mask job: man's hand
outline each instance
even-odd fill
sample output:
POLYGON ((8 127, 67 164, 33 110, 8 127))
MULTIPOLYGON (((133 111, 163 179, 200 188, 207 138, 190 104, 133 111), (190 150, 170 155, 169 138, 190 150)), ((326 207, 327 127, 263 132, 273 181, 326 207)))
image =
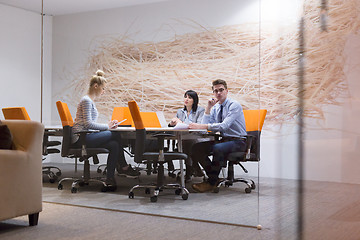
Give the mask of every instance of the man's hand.
POLYGON ((212 98, 208 100, 207 106, 205 110, 205 114, 210 114, 210 111, 213 106, 220 100, 212 98))
POLYGON ((208 125, 206 124, 190 123, 189 125, 189 129, 207 129, 208 127, 208 125))

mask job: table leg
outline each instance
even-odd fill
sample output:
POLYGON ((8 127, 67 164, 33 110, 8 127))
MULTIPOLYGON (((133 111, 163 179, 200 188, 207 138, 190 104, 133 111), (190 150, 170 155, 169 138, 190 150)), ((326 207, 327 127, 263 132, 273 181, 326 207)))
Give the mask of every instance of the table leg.
MULTIPOLYGON (((186 188, 185 187, 184 169, 184 160, 182 160, 184 159, 180 160, 180 169, 181 185, 182 189, 186 188)), ((182 134, 178 132, 177 132, 178 148, 179 152, 183 152, 182 139, 182 134)))

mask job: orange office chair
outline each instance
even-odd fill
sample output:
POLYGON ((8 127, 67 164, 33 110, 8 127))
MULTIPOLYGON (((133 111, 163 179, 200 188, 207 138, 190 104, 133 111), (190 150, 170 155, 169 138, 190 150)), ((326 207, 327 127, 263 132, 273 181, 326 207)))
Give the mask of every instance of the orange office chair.
POLYGON ((63 182, 68 180, 72 181, 71 192, 75 194, 78 190, 78 186, 82 186, 87 185, 91 182, 97 182, 102 184, 101 191, 106 191, 106 185, 105 181, 99 178, 90 178, 90 167, 89 158, 92 157, 95 164, 99 162, 97 155, 100 154, 107 154, 110 152, 104 148, 89 148, 86 146, 85 139, 86 134, 90 133, 95 131, 81 131, 79 134, 81 145, 81 147, 73 146, 72 143, 72 128, 74 123, 72 118, 68 107, 66 103, 59 101, 56 103, 60 117, 63 127, 63 139, 62 143, 61 156, 63 157, 79 159, 80 161, 84 161, 83 176, 80 178, 72 177, 74 178, 64 178, 59 181, 58 186, 59 190, 63 189, 63 182))
MULTIPOLYGON (((134 127, 134 122, 130 112, 129 107, 114 107, 111 120, 116 120, 121 121, 127 119, 119 125, 121 126, 134 127)), ((160 121, 158 117, 156 112, 139 112, 143 120, 144 127, 153 127, 160 128, 161 126, 160 121)), ((124 142, 124 146, 127 146, 129 150, 125 149, 124 150, 130 157, 134 157, 133 149, 134 143, 133 139, 126 142, 124 142)), ((140 170, 145 170, 149 176, 152 173, 157 173, 156 166, 153 166, 149 163, 145 169, 143 169, 138 166, 137 169, 140 170)), ((174 167, 172 162, 168 163, 169 176, 176 177, 174 173, 174 167)), ((99 165, 96 172, 106 174, 106 166, 103 171, 101 168, 107 165, 99 165)))
MULTIPOLYGON (((141 117, 145 128, 161 128, 161 125, 158 117, 156 112, 140 112, 140 115, 141 117)), ((171 177, 175 178, 176 176, 173 162, 172 161, 168 161, 170 162, 167 162, 168 168, 168 175, 171 177)), ((156 164, 153 164, 152 168, 150 163, 147 167, 146 170, 147 174, 149 175, 152 173, 157 174, 157 168, 156 164)), ((163 151, 169 151, 169 148, 167 147, 163 149, 165 150, 163 151)), ((170 141, 171 140, 168 140, 168 146, 170 141)))
POLYGON ((130 189, 129 194, 129 198, 134 198, 134 190, 138 188, 145 188, 145 194, 150 194, 151 193, 150 198, 151 202, 156 202, 160 191, 162 191, 165 189, 175 189, 175 195, 181 195, 183 200, 188 199, 188 195, 189 193, 187 189, 179 184, 164 184, 164 163, 169 162, 176 160, 187 159, 187 155, 183 153, 177 152, 164 152, 164 138, 169 136, 172 134, 160 133, 154 134, 153 137, 157 138, 159 152, 147 152, 145 148, 146 134, 145 125, 138 107, 137 103, 134 101, 127 102, 135 125, 136 131, 135 151, 134 160, 137 163, 147 163, 149 162, 157 164, 157 180, 155 184, 136 185, 130 189), (150 189, 154 189, 153 190, 152 194, 150 189))
MULTIPOLYGON (((25 108, 26 107, 11 107, 7 108, 3 108, 2 111, 5 119, 8 120, 12 119, 15 120, 31 120, 25 108)), ((59 149, 55 148, 51 148, 59 145, 62 143, 59 141, 49 141, 49 136, 55 136, 56 134, 50 130, 46 129, 45 128, 43 139, 43 146, 42 155, 45 156, 49 154, 60 153, 59 149)), ((55 166, 42 166, 43 174, 48 176, 49 180, 50 183, 54 183, 58 178, 61 174, 61 169, 55 166), (53 170, 51 169, 56 169, 56 173, 55 174, 53 170)), ((47 158, 43 158, 44 161, 47 158)))
POLYGON ((250 194, 252 190, 256 188, 255 182, 253 180, 244 178, 234 178, 234 165, 238 165, 242 168, 245 173, 248 173, 247 169, 241 164, 244 162, 260 162, 260 138, 261 132, 264 122, 267 111, 268 110, 262 109, 259 110, 243 110, 245 120, 247 135, 245 136, 246 140, 246 150, 243 152, 234 152, 229 155, 228 159, 228 163, 227 178, 220 182, 214 192, 219 192, 219 187, 223 185, 227 187, 232 186, 236 182, 242 182, 246 184, 245 192, 250 194))
MULTIPOLYGON (((114 107, 112 115, 111 120, 116 120, 120 122, 119 127, 133 127, 134 125, 130 112, 129 108, 127 107, 114 107)), ((122 140, 124 148, 123 149, 125 153, 126 153, 131 157, 133 157, 133 154, 131 152, 131 142, 127 140, 123 139, 122 140), (125 148, 128 147, 129 151, 125 148)), ((106 164, 102 164, 98 166, 97 171, 99 173, 103 173, 103 175, 106 175, 107 166, 106 164)), ((117 166, 117 170, 119 167, 121 166, 117 166)))
POLYGON ((160 128, 161 126, 160 122, 156 113, 157 112, 140 112, 141 117, 143 121, 145 129, 146 128, 152 127, 156 128, 160 128))
POLYGON ((68 126, 72 127, 74 124, 74 122, 72 116, 68 107, 67 103, 61 102, 62 101, 57 101, 56 104, 58 111, 62 124, 63 128, 64 126, 68 126))
POLYGON ((131 116, 130 111, 128 107, 114 107, 111 120, 116 120, 121 121, 125 119, 126 119, 125 121, 120 124, 120 126, 130 126, 128 127, 134 126, 133 121, 131 116))
MULTIPOLYGON (((116 120, 121 121, 125 119, 127 119, 125 121, 120 124, 120 126, 125 126, 134 127, 134 122, 131 115, 129 108, 130 107, 114 107, 111 120, 116 120)), ((156 112, 140 112, 140 114, 143 120, 145 128, 146 127, 161 127, 161 125, 156 112)))
POLYGON ((25 108, 26 107, 11 107, 7 108, 2 108, 2 111, 5 119, 8 120, 31 120, 25 108))

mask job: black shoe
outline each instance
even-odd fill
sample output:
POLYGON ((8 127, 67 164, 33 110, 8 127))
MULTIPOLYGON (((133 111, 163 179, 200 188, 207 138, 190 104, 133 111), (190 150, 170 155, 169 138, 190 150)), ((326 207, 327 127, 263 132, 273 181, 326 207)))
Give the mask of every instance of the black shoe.
POLYGON ((117 187, 117 185, 115 179, 106 179, 105 184, 107 185, 103 186, 102 191, 103 192, 112 192, 116 191, 117 187))
POLYGON ((129 163, 127 170, 124 170, 121 168, 118 169, 118 175, 123 175, 131 177, 136 177, 140 175, 140 172, 138 170, 134 170, 129 163))

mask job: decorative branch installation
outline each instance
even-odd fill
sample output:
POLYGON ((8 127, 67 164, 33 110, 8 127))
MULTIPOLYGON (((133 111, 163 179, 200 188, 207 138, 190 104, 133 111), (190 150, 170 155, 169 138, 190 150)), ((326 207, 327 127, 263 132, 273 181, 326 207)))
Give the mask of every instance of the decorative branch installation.
MULTIPOLYGON (((173 40, 157 42, 133 43, 126 38, 104 41, 96 52, 92 53, 86 78, 74 83, 77 90, 88 84, 91 75, 98 69, 102 69, 108 81, 106 94, 102 103, 97 105, 101 113, 110 116, 114 106, 125 106, 130 99, 137 101, 142 111, 164 111, 166 118, 171 119, 182 105, 183 93, 190 88, 198 92, 201 105, 205 105, 207 100, 211 95, 211 82, 218 78, 227 80, 230 92, 229 96, 239 101, 245 109, 253 109, 264 108, 268 110, 267 123, 281 124, 296 117, 298 112, 298 78, 297 74, 298 48, 298 26, 287 26, 278 34, 280 28, 274 29, 270 26, 261 25, 261 40, 259 36, 259 24, 247 24, 210 29, 198 25, 199 33, 191 33, 179 36, 175 36, 173 40)), ((305 105, 304 116, 314 118, 324 118, 322 106, 326 104, 337 104, 338 95, 346 92, 346 84, 343 69, 344 65, 343 52, 346 36, 359 30, 359 7, 356 0, 332 0, 328 2, 328 18, 327 31, 321 31, 319 20, 319 1, 305 0, 304 14, 305 22, 306 73, 305 80, 305 105)), ((73 102, 78 101, 78 96, 72 96, 73 102)))

